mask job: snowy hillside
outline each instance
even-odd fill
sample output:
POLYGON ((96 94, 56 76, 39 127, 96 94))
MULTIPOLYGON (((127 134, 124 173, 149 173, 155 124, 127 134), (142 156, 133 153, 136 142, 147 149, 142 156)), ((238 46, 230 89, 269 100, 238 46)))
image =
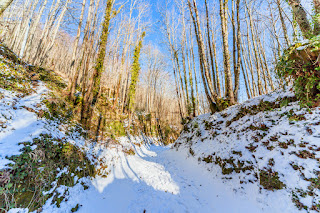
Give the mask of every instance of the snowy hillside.
POLYGON ((174 146, 177 151, 187 157, 197 159, 200 165, 208 170, 214 179, 223 180, 225 187, 233 190, 236 196, 244 196, 255 200, 259 203, 273 209, 272 211, 294 212, 299 209, 311 212, 320 212, 320 206, 320 108, 301 109, 298 102, 295 102, 294 93, 275 92, 271 94, 252 99, 240 105, 234 106, 220 113, 203 115, 189 122, 174 146))
POLYGON ((0 197, 1 211, 18 212, 125 212, 230 212, 258 212, 263 210, 254 201, 236 197, 231 190, 226 190, 222 182, 211 178, 211 173, 197 166, 197 161, 190 159, 186 159, 170 147, 161 147, 154 139, 141 136, 129 136, 97 143, 83 140, 81 128, 75 123, 67 119, 68 115, 66 106, 60 107, 54 86, 50 81, 46 81, 49 76, 29 72, 26 68, 7 59, 1 57, 0 102, 1 121, 0 132, 0 197), (61 107, 67 111, 59 111, 61 107), (92 165, 94 170, 92 175, 92 165))
POLYGON ((292 93, 277 92, 251 100, 243 104, 232 107, 220 113, 203 115, 192 120, 185 126, 180 137, 174 145, 166 147, 162 146, 153 138, 129 135, 115 139, 107 139, 98 143, 83 139, 84 132, 77 122, 72 121, 68 104, 60 100, 57 91, 63 89, 64 82, 53 73, 41 70, 36 73, 23 66, 1 57, 0 59, 0 212, 81 212, 85 213, 90 212, 213 212, 253 212, 298 212, 302 211, 319 212, 319 194, 320 109, 301 110, 292 93))

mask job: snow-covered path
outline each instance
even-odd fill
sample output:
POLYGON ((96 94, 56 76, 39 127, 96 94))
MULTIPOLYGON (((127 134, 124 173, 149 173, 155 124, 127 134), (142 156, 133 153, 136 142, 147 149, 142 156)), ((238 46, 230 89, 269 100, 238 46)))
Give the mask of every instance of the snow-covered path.
POLYGON ((68 201, 62 203, 59 209, 50 205, 44 207, 44 212, 69 212, 71 208, 79 204, 80 206, 77 212, 87 213, 92 212, 100 213, 105 212, 117 213, 126 212, 209 212, 228 212, 232 213, 239 212, 251 212, 255 213, 262 212, 286 212, 286 209, 280 209, 269 207, 255 197, 248 194, 241 195, 230 190, 226 186, 221 180, 213 178, 211 173, 200 167, 196 160, 186 159, 177 152, 166 147, 151 145, 147 146, 135 147, 138 154, 131 156, 124 155, 123 152, 114 152, 118 159, 107 178, 99 178, 88 181, 89 189, 84 190, 80 184, 69 190, 69 196, 68 201))
MULTIPOLYGON (((70 188, 62 186, 55 190, 65 197, 59 208, 49 200, 43 208, 43 213, 62 212, 70 212, 72 208, 79 206, 77 212, 84 213, 124 213, 161 212, 232 213, 287 212, 296 212, 290 199, 283 190, 270 193, 259 193, 259 184, 244 184, 239 190, 239 180, 225 180, 221 177, 215 177, 222 171, 209 171, 193 157, 187 158, 184 153, 165 147, 142 143, 143 139, 131 136, 130 138, 119 138, 118 142, 109 146, 99 144, 86 146, 84 140, 80 139, 76 141, 70 140, 88 152, 88 156, 98 158, 102 166, 108 173, 106 177, 82 178, 88 187, 87 190, 80 182, 70 188), (132 155, 125 154, 125 149, 134 149, 136 154, 132 155)), ((37 93, 17 100, 10 92, 3 91, 4 97, 0 102, 1 120, 5 121, 0 124, 5 125, 0 132, 0 169, 10 162, 5 157, 20 153, 21 146, 19 142, 28 141, 39 134, 45 132, 55 135, 60 138, 67 136, 51 123, 47 123, 44 119, 39 119, 35 113, 29 111, 24 107, 30 107, 38 110, 37 104, 41 104, 41 96, 47 92, 46 87, 40 86, 37 93)), ((27 212, 27 209, 17 209, 10 212, 27 212)), ((53 183, 53 190, 56 188, 53 183)))

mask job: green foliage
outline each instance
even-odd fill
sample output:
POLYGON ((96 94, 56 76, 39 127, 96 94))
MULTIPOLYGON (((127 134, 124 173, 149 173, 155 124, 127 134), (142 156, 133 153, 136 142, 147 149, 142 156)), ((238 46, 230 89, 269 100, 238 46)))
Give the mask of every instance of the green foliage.
POLYGON ((131 85, 130 83, 128 98, 129 102, 128 106, 130 111, 133 111, 134 109, 135 100, 136 86, 138 81, 140 69, 141 69, 139 61, 141 49, 142 47, 142 41, 145 36, 145 32, 143 32, 141 36, 141 38, 137 46, 136 46, 134 51, 133 62, 131 70, 131 85))
MULTIPOLYGON (((85 154, 73 145, 66 142, 65 139, 55 138, 50 135, 43 134, 38 138, 33 139, 32 143, 29 142, 21 143, 25 146, 21 149, 22 154, 7 158, 15 163, 8 165, 11 169, 0 171, 0 208, 7 210, 14 207, 27 208, 31 211, 39 209, 49 198, 55 194, 56 198, 54 200, 58 201, 57 197, 57 193, 43 194, 43 192, 48 191, 53 187, 51 183, 56 180, 57 185, 74 186, 76 183, 74 177, 76 176, 80 178, 94 175, 94 167, 86 157, 85 154), (59 177, 56 175, 65 168, 68 170, 59 177), (1 181, 1 177, 5 177, 10 176, 5 181, 1 181), (5 197, 11 198, 6 201, 5 197), (31 147, 37 147, 33 150, 31 147)), ((61 197, 60 203, 63 199, 61 197)))
POLYGON ((117 137, 127 136, 126 135, 126 131, 122 123, 122 122, 115 120, 114 121, 110 121, 107 125, 107 135, 108 133, 110 137, 114 139, 117 137))
POLYGON ((66 82, 57 74, 54 71, 45 69, 41 67, 29 67, 29 72, 33 73, 38 75, 38 79, 46 83, 47 86, 51 89, 58 91, 60 91, 66 88, 67 86, 66 82))
POLYGON ((230 102, 231 101, 226 98, 220 98, 219 100, 218 98, 217 106, 219 107, 219 111, 222 111, 226 109, 231 106, 230 102))
POLYGON ((302 106, 307 107, 311 107, 315 106, 315 104, 320 102, 320 69, 318 61, 320 45, 320 37, 315 37, 310 40, 308 44, 304 44, 305 46, 301 47, 302 45, 300 42, 288 48, 280 59, 277 66, 277 73, 279 77, 285 80, 289 81, 292 79, 294 83, 294 87, 297 98, 299 99, 302 106))
POLYGON ((4 59, 0 59, 0 88, 7 89, 5 90, 13 91, 21 93, 25 96, 30 94, 34 91, 32 87, 32 83, 27 72, 21 65, 17 65, 13 63, 10 61, 4 59))
POLYGON ((95 104, 97 98, 99 93, 101 81, 102 71, 103 73, 104 61, 106 53, 106 48, 109 32, 109 27, 112 14, 113 1, 112 0, 108 0, 107 3, 104 20, 102 26, 102 32, 100 38, 98 56, 96 63, 95 70, 92 77, 93 79, 93 90, 92 88, 93 96, 93 104, 95 104))

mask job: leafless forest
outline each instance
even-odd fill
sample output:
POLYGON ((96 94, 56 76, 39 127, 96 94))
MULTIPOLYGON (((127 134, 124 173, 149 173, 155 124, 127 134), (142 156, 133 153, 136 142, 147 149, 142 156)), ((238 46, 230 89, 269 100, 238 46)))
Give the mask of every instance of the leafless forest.
MULTIPOLYGON (((308 4, 315 3, 315 11, 319 11, 319 1, 315 0, 306 4, 297 0, 284 1, 280 0, 224 0, 210 1, 206 0, 160 1, 128 0, 14 0, 5 2, 2 10, 0 39, 5 44, 27 63, 60 73, 69 84, 64 93, 77 107, 78 119, 89 129, 93 130, 99 135, 108 120, 128 121, 129 125, 139 120, 144 129, 150 129, 149 134, 162 132, 168 129, 178 131, 187 120, 200 114, 219 111, 242 101, 267 93, 284 86, 285 79, 277 78, 275 69, 279 58, 284 50, 301 38, 307 38, 305 32, 309 30, 305 23, 314 15, 308 4)), ((315 30, 319 28, 316 16, 313 23, 315 30)))

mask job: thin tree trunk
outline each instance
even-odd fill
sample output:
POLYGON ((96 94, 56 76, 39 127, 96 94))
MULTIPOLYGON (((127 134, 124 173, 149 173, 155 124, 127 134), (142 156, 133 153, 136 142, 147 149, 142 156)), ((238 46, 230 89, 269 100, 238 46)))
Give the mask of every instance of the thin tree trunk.
POLYGON ((215 92, 217 92, 217 87, 216 76, 213 55, 213 53, 211 45, 210 27, 209 24, 209 13, 208 9, 207 0, 205 0, 206 16, 206 21, 207 33, 207 37, 209 49, 210 60, 211 64, 212 72, 214 87, 215 92))
POLYGON ((217 106, 217 102, 218 98, 212 87, 212 82, 210 81, 209 74, 208 64, 207 63, 204 49, 204 45, 201 33, 199 21, 199 16, 196 7, 195 1, 193 0, 193 6, 191 6, 191 4, 189 0, 188 0, 188 4, 190 12, 194 25, 195 34, 197 39, 199 55, 200 65, 201 76, 203 81, 205 93, 207 97, 211 111, 214 112, 218 110, 217 106), (193 11, 194 9, 195 16, 196 17, 194 17, 192 9, 193 11), (208 80, 208 85, 207 83, 208 80))
MULTIPOLYGON (((251 12, 246 2, 247 11, 249 18, 249 23, 251 36, 253 44, 253 51, 254 53, 256 66, 258 79, 258 87, 259 95, 261 95, 263 94, 263 90, 261 78, 261 69, 259 61, 259 54, 258 56, 256 41, 254 31, 254 25, 251 12)), ((249 31, 248 32, 249 34, 249 31)))
POLYGON ((10 7, 8 6, 14 1, 12 0, 3 0, 0 4, 0 16, 2 16, 3 12, 8 8, 6 7, 10 7))
POLYGON ((77 83, 79 75, 79 70, 78 72, 75 68, 77 67, 75 66, 76 60, 76 56, 80 39, 82 23, 86 4, 86 0, 83 0, 82 5, 81 13, 80 15, 77 33, 77 35, 74 42, 73 51, 70 67, 71 77, 73 76, 73 77, 69 85, 68 92, 69 90, 69 99, 73 101, 74 101, 74 95, 76 88, 77 83))
POLYGON ((280 0, 277 0, 277 6, 279 13, 281 24, 283 31, 284 36, 288 47, 289 45, 290 47, 291 43, 288 35, 287 29, 283 15, 283 10, 282 12, 281 4, 280 0))
POLYGON ((230 56, 228 39, 228 29, 227 24, 228 26, 227 19, 227 10, 228 0, 219 0, 220 4, 220 9, 221 25, 222 31, 223 51, 224 64, 225 74, 225 81, 226 91, 226 95, 231 105, 235 104, 235 100, 233 90, 232 82, 232 78, 230 62, 230 56))
POLYGON ((240 81, 240 76, 241 60, 241 37, 240 14, 240 0, 236 0, 236 10, 237 28, 237 35, 236 42, 237 48, 236 46, 237 52, 237 64, 234 60, 234 63, 236 63, 235 70, 235 85, 234 92, 235 100, 238 101, 240 81))

